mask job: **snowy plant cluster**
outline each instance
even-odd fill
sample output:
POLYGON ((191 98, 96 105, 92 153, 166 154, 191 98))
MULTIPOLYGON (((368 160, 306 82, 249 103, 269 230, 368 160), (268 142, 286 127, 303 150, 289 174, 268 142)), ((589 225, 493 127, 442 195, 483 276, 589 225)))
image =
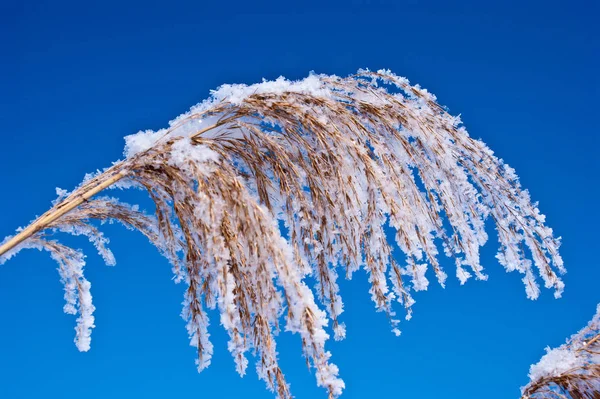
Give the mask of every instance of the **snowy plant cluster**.
POLYGON ((405 317, 410 319, 413 291, 426 290, 432 275, 443 286, 447 276, 439 261, 440 250, 454 261, 458 280, 464 284, 469 278, 486 279, 479 257, 480 247, 488 240, 484 222, 493 219, 499 238, 498 260, 507 270, 521 273, 527 296, 535 300, 540 293, 538 278, 559 297, 564 285, 557 274, 564 273, 558 242, 526 190, 521 189, 516 173, 480 141, 470 137, 458 118, 449 115, 432 94, 387 71, 362 70, 346 78, 313 74, 297 82, 282 78, 253 85, 225 85, 212 92, 211 97, 171 122, 168 128, 157 131, 144 131, 126 138, 125 159, 88 178, 73 193, 62 192, 54 207, 8 241, 0 252, 0 263, 24 247, 41 247, 59 255, 69 312, 80 311, 77 342, 81 350, 87 350, 93 320, 88 281, 83 278, 83 257, 77 252, 68 254, 46 238, 48 231, 57 230, 89 237, 109 265, 115 262, 101 233, 88 222, 93 219, 116 220, 142 231, 170 261, 177 281, 186 283, 182 313, 192 345, 198 349, 197 367, 200 371, 209 365, 213 350, 210 340, 208 309, 219 309, 220 323, 229 333, 229 347, 240 375, 245 375, 249 352, 255 356, 257 373, 280 398, 290 398, 289 388, 279 367, 275 337, 281 328, 300 334, 306 361, 316 369, 317 382, 336 398, 345 386, 324 345, 331 335, 342 340, 347 332, 341 318, 343 305, 337 282, 340 274, 349 279, 359 268, 366 271, 375 308, 388 314, 394 333, 399 334, 395 302, 405 309, 405 317), (87 200, 91 195, 108 187, 145 189, 155 204, 155 217, 148 217, 111 199, 87 200), (403 260, 391 257, 395 248, 404 254, 403 260), (394 231, 393 240, 386 238, 386 225, 394 231))
POLYGON ((565 344, 555 349, 546 348, 546 353, 537 364, 532 365, 529 372, 530 382, 526 387, 522 388, 523 399, 563 398, 572 399, 594 399, 599 397, 600 393, 600 304, 598 304, 595 315, 589 322, 587 326, 569 338, 565 344))
MULTIPOLYGON (((86 236, 95 247, 107 265, 112 266, 116 264, 114 256, 107 246, 109 241, 91 221, 96 219, 102 223, 107 222, 120 221, 126 228, 138 230, 148 237, 160 251, 169 251, 162 244, 158 232, 155 219, 140 212, 137 207, 119 202, 116 198, 106 197, 98 197, 81 205, 62 217, 46 225, 45 230, 36 232, 19 245, 0 256, 0 265, 16 255, 20 250, 29 248, 48 251, 53 259, 58 263, 58 271, 65 290, 64 298, 66 302, 64 308, 64 312, 69 314, 78 315, 75 342, 77 347, 81 352, 90 350, 91 330, 94 326, 94 318, 93 313, 95 309, 90 291, 91 283, 84 277, 85 256, 81 251, 66 246, 51 238, 52 233, 63 232, 78 236, 86 236)), ((67 195, 66 191, 57 188, 58 198, 53 203, 58 206, 67 195)), ((8 241, 11 237, 7 237, 4 242, 8 241)))

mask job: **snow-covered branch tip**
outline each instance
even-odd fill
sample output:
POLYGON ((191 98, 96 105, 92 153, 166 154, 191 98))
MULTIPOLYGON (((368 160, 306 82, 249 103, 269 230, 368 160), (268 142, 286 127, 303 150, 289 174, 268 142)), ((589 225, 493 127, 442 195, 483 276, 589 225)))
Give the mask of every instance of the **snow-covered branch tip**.
POLYGON ((376 309, 388 313, 394 333, 399 334, 394 302, 405 308, 407 320, 411 314, 412 292, 427 289, 432 274, 443 286, 447 277, 438 260, 439 245, 456 266, 456 275, 462 284, 472 276, 486 280, 479 258, 479 248, 488 240, 484 223, 489 217, 495 222, 499 243, 498 261, 508 270, 522 273, 527 296, 534 299, 540 294, 536 275, 559 297, 564 286, 557 274, 564 272, 558 241, 512 170, 483 143, 470 137, 458 118, 448 114, 428 92, 387 71, 361 71, 346 78, 313 74, 297 82, 282 78, 253 85, 223 85, 210 97, 170 123, 169 128, 126 136, 125 158, 99 174, 89 177, 71 193, 63 192, 50 210, 0 245, 0 262, 4 262, 23 248, 47 249, 57 261, 65 288, 66 312, 79 314, 76 342, 81 350, 87 350, 93 322, 90 285, 83 275, 83 255, 50 239, 53 230, 88 236, 109 264, 115 263, 104 238, 90 220, 117 220, 144 233, 170 261, 177 281, 186 281, 183 315, 192 345, 198 349, 197 369, 208 367, 212 353, 206 309, 219 308, 221 325, 229 332, 229 347, 241 375, 245 374, 249 349, 257 355, 257 373, 280 398, 291 397, 278 361, 274 335, 284 314, 286 329, 301 335, 304 354, 316 371, 317 383, 327 389, 331 398, 340 395, 344 386, 324 344, 332 333, 337 340, 345 337, 345 327, 340 318, 343 308, 337 282, 339 271, 348 278, 361 267, 367 272, 376 309), (112 187, 145 189, 156 206, 153 218, 112 198, 95 199, 94 194, 112 187), (403 260, 391 256, 394 245, 406 256, 403 260), (316 282, 311 290, 304 278, 310 274, 316 282), (395 238, 388 242, 386 224, 395 238))
POLYGON ((587 326, 569 338, 565 344, 555 349, 546 348, 546 353, 537 364, 532 365, 529 372, 530 382, 527 386, 523 387, 521 399, 600 399, 600 304, 598 304, 595 315, 587 326))

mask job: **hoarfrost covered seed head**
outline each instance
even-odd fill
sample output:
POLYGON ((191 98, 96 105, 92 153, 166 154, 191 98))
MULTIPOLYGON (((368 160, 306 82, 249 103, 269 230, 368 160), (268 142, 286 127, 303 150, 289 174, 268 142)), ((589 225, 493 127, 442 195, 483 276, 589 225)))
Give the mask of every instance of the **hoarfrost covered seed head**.
POLYGON ((438 259, 440 242, 444 255, 453 258, 461 285, 471 277, 487 279, 479 260, 479 249, 487 240, 485 220, 494 219, 499 239, 498 261, 509 271, 521 272, 528 296, 534 300, 539 294, 538 277, 559 296, 564 286, 558 275, 565 271, 558 251, 559 243, 513 171, 482 142, 471 138, 457 117, 450 116, 429 92, 386 70, 375 72, 363 70, 346 78, 314 74, 296 82, 281 78, 252 85, 224 85, 212 92, 210 97, 170 122, 168 128, 126 136, 125 159, 88 178, 70 194, 62 191, 52 209, 0 246, 0 263, 7 260, 22 248, 47 249, 59 264, 69 313, 78 312, 77 342, 80 349, 87 350, 94 321, 89 288, 78 253, 49 239, 53 230, 88 236, 108 263, 114 263, 107 240, 90 221, 117 220, 144 233, 172 265, 176 281, 186 283, 182 313, 192 345, 197 348, 199 371, 208 366, 214 349, 209 339, 207 309, 218 309, 221 324, 229 334, 228 347, 242 376, 246 371, 249 351, 257 356, 257 373, 281 399, 291 396, 278 360, 275 336, 284 317, 286 330, 299 334, 306 359, 316 370, 317 384, 326 388, 332 398, 341 394, 344 384, 325 346, 328 338, 344 339, 343 304, 337 281, 339 274, 349 277, 362 267, 368 275, 371 297, 377 310, 387 312, 393 333, 400 334, 396 305, 405 308, 405 319, 411 318, 414 291, 426 290, 432 277, 445 284, 447 276, 438 259), (145 189, 155 205, 154 218, 111 198, 91 198, 94 194, 110 187, 145 189), (389 241, 383 227, 387 224, 394 230, 394 239, 389 241), (404 255, 403 260, 391 257, 395 245, 404 255), (314 276, 315 287, 307 286, 306 275, 314 276), (278 227, 284 224, 286 235, 278 227))
POLYGON ((596 399, 600 391, 600 304, 597 304, 596 313, 586 327, 570 337, 564 345, 554 349, 546 348, 546 353, 539 362, 531 366, 529 371, 530 383, 522 389, 522 399, 571 398, 596 399))

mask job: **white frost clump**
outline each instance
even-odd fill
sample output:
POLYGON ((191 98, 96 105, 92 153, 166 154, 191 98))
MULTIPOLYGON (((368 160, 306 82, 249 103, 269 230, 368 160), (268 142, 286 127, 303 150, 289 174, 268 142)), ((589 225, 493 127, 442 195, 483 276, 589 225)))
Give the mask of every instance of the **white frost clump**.
POLYGON ((217 162, 219 159, 219 154, 204 145, 192 145, 189 140, 177 140, 172 146, 170 156, 168 163, 179 168, 187 174, 193 177, 195 172, 199 172, 205 175, 210 173, 211 171, 210 161, 217 162))
POLYGON ((272 94, 295 93, 299 93, 322 97, 331 97, 331 91, 323 82, 318 75, 312 73, 304 79, 296 81, 291 81, 282 76, 273 81, 268 81, 263 79, 262 83, 249 85, 241 84, 226 84, 221 86, 216 90, 211 91, 211 96, 213 101, 223 101, 238 105, 242 103, 248 96, 266 93, 272 94))
POLYGON ((577 353, 567 348, 560 347, 551 350, 548 346, 546 349, 546 353, 537 364, 535 364, 530 367, 529 376, 531 380, 536 380, 545 377, 552 377, 561 375, 563 373, 583 365, 583 359, 577 355, 577 353))
POLYGON ((160 138, 166 134, 166 129, 162 129, 156 132, 151 130, 141 131, 135 134, 124 137, 126 143, 125 148, 125 154, 126 158, 128 158, 151 148, 160 138))
POLYGON ((522 387, 522 398, 546 398, 549 392, 557 395, 552 397, 586 398, 591 396, 584 396, 591 390, 600 389, 600 350, 600 304, 598 304, 595 315, 587 326, 569 338, 566 343, 555 349, 546 348, 546 353, 537 364, 532 365, 529 372, 530 382, 527 386, 522 387))

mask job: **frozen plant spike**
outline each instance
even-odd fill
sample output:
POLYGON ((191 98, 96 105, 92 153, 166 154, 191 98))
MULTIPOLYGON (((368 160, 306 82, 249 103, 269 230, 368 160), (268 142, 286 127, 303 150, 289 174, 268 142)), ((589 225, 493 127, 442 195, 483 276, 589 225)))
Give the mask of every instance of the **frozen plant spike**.
POLYGON ((595 315, 587 326, 569 338, 565 344, 555 349, 546 348, 546 353, 537 364, 531 365, 529 374, 530 380, 528 385, 522 388, 522 394, 521 399, 552 399, 556 398, 579 399, 600 399, 600 304, 598 304, 595 315))
POLYGON ((348 277, 362 267, 368 274, 371 296, 376 308, 389 314, 394 333, 399 334, 394 303, 399 302, 410 319, 413 291, 426 290, 432 277, 443 285, 447 277, 438 260, 439 243, 444 253, 454 259, 461 284, 471 277, 485 279, 478 252, 487 239, 484 222, 490 217, 495 222, 499 239, 498 260, 508 270, 521 272, 528 296, 534 299, 539 295, 538 277, 559 296, 564 286, 558 275, 564 271, 557 240, 511 168, 496 157, 485 144, 470 137, 458 118, 448 114, 430 93, 387 71, 362 70, 346 78, 313 74, 297 82, 282 78, 253 85, 223 85, 208 98, 158 131, 146 131, 126 137, 125 158, 104 171, 88 178, 71 193, 61 192, 53 207, 0 246, 0 262, 4 262, 23 248, 32 247, 49 250, 57 261, 66 287, 67 311, 79 313, 77 344, 85 351, 93 323, 89 283, 83 277, 83 257, 46 238, 55 230, 87 236, 110 265, 115 262, 100 231, 89 222, 95 219, 118 221, 145 234, 171 262, 177 281, 187 282, 182 311, 192 345, 198 349, 197 369, 208 367, 214 349, 209 341, 207 308, 219 308, 221 325, 229 332, 229 347, 240 375, 246 373, 249 352, 255 354, 258 374, 281 399, 291 395, 278 364, 275 334, 284 313, 285 329, 300 334, 306 359, 316 370, 317 383, 337 398, 344 386, 324 344, 332 332, 338 340, 347 334, 340 317, 344 309, 337 280, 340 273, 348 277), (144 188, 155 205, 155 218, 110 198, 96 199, 95 194, 115 186, 144 188), (392 259, 393 244, 403 252, 406 259, 392 259), (387 223, 396 232, 390 243, 383 228, 387 223), (304 279, 310 273, 317 285, 309 288, 304 279), (279 222, 285 226, 287 235, 282 237, 279 222))

